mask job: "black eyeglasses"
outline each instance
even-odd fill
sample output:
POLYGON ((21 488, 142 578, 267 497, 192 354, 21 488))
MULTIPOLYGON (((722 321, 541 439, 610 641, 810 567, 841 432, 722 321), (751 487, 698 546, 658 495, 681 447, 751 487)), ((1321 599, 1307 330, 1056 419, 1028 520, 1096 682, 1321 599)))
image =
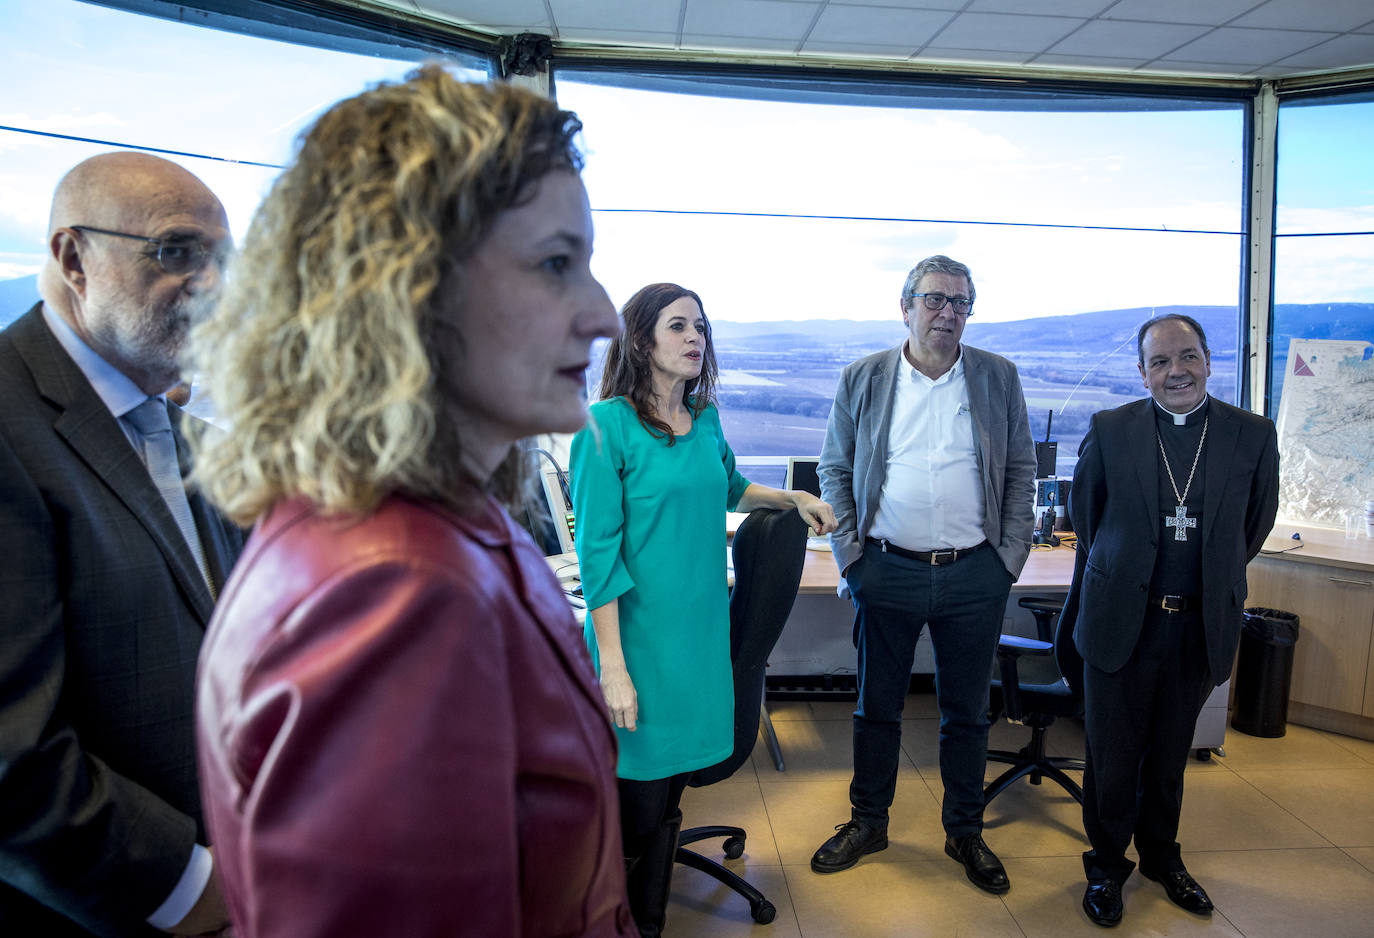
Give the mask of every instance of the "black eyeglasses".
POLYGON ((212 259, 223 272, 228 260, 228 247, 222 246, 210 249, 197 239, 185 237, 161 239, 81 225, 71 225, 72 230, 146 242, 157 247, 156 258, 161 269, 168 274, 178 276, 198 272, 212 259))
POLYGON ((914 298, 922 298, 925 308, 932 311, 941 311, 947 304, 951 305, 955 314, 966 317, 972 315, 973 300, 968 298, 948 296, 940 293, 911 293, 910 296, 914 298))

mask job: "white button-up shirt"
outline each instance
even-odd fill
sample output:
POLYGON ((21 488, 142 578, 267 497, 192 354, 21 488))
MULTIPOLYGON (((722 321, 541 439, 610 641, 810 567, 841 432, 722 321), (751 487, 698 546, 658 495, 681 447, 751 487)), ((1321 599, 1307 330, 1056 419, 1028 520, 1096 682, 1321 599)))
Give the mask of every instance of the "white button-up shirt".
POLYGON ((934 380, 918 372, 903 355, 896 385, 889 435, 885 480, 869 535, 906 549, 921 551, 973 547, 985 540, 983 490, 975 449, 973 420, 969 406, 962 349, 959 358, 947 373, 934 380))

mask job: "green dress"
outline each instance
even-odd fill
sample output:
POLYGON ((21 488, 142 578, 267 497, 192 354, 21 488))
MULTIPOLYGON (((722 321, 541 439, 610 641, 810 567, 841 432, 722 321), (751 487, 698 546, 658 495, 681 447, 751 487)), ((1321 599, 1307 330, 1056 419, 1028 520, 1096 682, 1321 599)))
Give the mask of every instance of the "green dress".
MULTIPOLYGON (((749 483, 735 468, 735 458, 724 438, 715 406, 703 410, 690 431, 670 446, 664 437, 650 433, 639 421, 633 406, 623 397, 592 404, 588 425, 573 438, 570 471, 582 589, 589 611, 617 598, 622 647, 638 701, 637 729, 633 732, 617 728, 620 746, 617 776, 648 781, 711 766, 733 751, 733 678, 730 658, 725 512, 735 506, 749 483)), ((600 662, 590 614, 584 634, 599 674, 600 662)))

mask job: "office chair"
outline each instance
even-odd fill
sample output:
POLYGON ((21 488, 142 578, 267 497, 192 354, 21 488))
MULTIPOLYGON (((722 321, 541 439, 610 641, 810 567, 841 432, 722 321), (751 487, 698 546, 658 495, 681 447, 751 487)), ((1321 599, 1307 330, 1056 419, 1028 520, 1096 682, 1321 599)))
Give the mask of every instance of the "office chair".
MULTIPOLYGON (((697 788, 727 779, 748 760, 758 738, 763 701, 766 661, 780 635, 796 598, 804 562, 808 526, 794 510, 756 509, 742 522, 733 538, 735 584, 730 597, 731 649, 734 675, 735 711, 735 744, 731 756, 716 765, 695 772, 688 784, 697 788)), ((747 881, 715 861, 690 850, 684 845, 723 836, 725 857, 735 859, 743 854, 747 832, 738 827, 714 825, 682 830, 674 861, 706 873, 748 900, 753 920, 762 925, 772 921, 776 913, 775 906, 747 881)))
POLYGON ((998 671, 993 680, 993 715, 1004 714, 1008 720, 1031 728, 1031 739, 1020 751, 989 750, 988 760, 1007 764, 1011 767, 985 787, 986 804, 1017 780, 1026 776, 1036 786, 1044 776, 1053 779, 1081 804, 1083 800, 1082 787, 1065 773, 1065 769, 1084 770, 1084 760, 1051 756, 1046 753, 1046 733, 1057 717, 1081 716, 1083 708, 1081 685, 1082 664, 1062 616, 1051 639, 1051 620, 1063 610, 1061 601, 1037 597, 1022 597, 1017 604, 1035 614, 1040 639, 1001 635, 997 651, 998 671))

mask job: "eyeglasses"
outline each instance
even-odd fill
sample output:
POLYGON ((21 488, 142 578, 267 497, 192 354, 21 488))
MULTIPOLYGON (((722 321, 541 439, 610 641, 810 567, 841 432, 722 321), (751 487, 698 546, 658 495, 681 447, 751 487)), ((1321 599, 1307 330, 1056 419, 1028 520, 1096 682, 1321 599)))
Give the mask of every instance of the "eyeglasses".
POLYGON ((911 293, 910 296, 914 298, 922 298, 925 308, 932 311, 940 311, 948 304, 952 307, 955 314, 966 317, 972 315, 973 299, 949 296, 939 293, 911 293))
POLYGON ((169 275, 179 276, 199 272, 210 259, 223 271, 228 261, 228 246, 218 246, 213 249, 208 248, 198 239, 187 237, 161 239, 81 225, 71 225, 72 230, 146 242, 157 247, 156 258, 161 269, 169 275))

